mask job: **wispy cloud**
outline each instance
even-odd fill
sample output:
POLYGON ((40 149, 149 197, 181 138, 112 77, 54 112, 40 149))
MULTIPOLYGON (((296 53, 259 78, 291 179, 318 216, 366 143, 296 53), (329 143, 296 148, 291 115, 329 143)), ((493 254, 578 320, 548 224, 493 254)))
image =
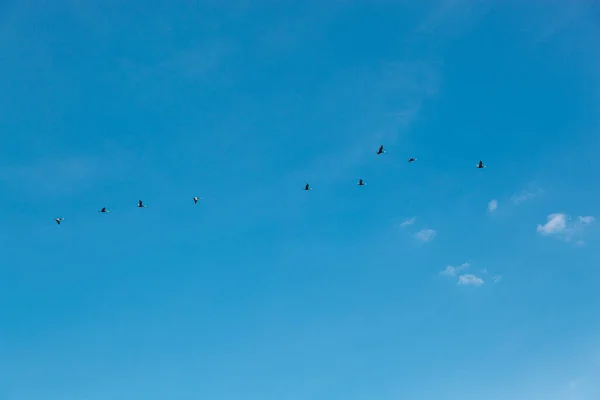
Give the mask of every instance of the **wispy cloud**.
POLYGON ((479 286, 484 284, 484 280, 481 278, 473 274, 465 274, 458 277, 458 284, 461 285, 466 285, 479 286))
POLYGON ((517 205, 529 200, 530 200, 536 197, 536 193, 524 191, 517 194, 513 195, 510 199, 513 203, 517 205))
POLYGON ((436 237, 437 233, 435 230, 431 229, 423 229, 421 230, 415 234, 415 237, 419 240, 423 242, 429 242, 433 240, 436 237))
POLYGON ((569 241, 575 236, 581 235, 586 226, 592 224, 596 219, 592 216, 580 216, 575 220, 566 214, 562 213, 553 213, 549 215, 548 214, 546 224, 537 224, 537 232, 544 236, 552 236, 561 238, 567 241, 569 241))
POLYGON ((169 49, 164 58, 155 61, 139 60, 129 57, 120 60, 120 67, 128 82, 139 92, 141 101, 146 102, 159 96, 162 102, 173 99, 167 96, 171 93, 170 86, 174 80, 182 80, 189 84, 198 84, 203 85, 219 78, 229 70, 220 67, 227 63, 227 59, 237 50, 222 37, 214 37, 212 42, 194 44, 187 48, 169 49))
MULTIPOLYGON (((340 71, 335 79, 315 94, 315 104, 323 104, 323 109, 355 109, 359 106, 353 93, 361 93, 360 102, 361 114, 348 114, 346 119, 340 122, 341 129, 353 133, 352 137, 347 137, 334 156, 330 151, 324 151, 307 165, 301 166, 285 180, 301 180, 308 176, 318 175, 323 182, 333 182, 346 177, 357 165, 361 165, 372 159, 379 145, 384 144, 390 149, 396 144, 418 116, 420 108, 430 98, 436 95, 440 86, 441 69, 438 65, 421 61, 404 60, 384 62, 374 66, 355 68, 340 71)), ((387 163, 393 163, 395 158, 383 157, 377 161, 387 163)))
POLYGON ((445 269, 440 272, 440 275, 451 276, 455 276, 461 271, 469 268, 470 264, 468 263, 464 263, 458 266, 447 265, 445 269))
MULTIPOLYGON (((424 47, 431 47, 427 57, 405 58, 383 60, 381 64, 338 72, 323 94, 315 93, 315 102, 333 103, 341 109, 356 109, 356 93, 360 93, 360 106, 361 112, 355 115, 345 112, 351 121, 346 129, 338 126, 339 130, 354 131, 356 139, 344 138, 345 146, 337 149, 334 160, 330 151, 325 152, 307 165, 300 166, 297 171, 284 178, 288 181, 303 180, 307 176, 319 175, 322 181, 335 181, 346 175, 357 165, 364 163, 372 157, 374 147, 384 143, 391 147, 395 146, 402 136, 418 117, 423 105, 438 94, 443 82, 444 52, 442 47, 463 35, 477 23, 491 8, 492 0, 481 0, 476 3, 466 0, 438 0, 428 9, 432 10, 415 30, 401 41, 405 50, 404 54, 412 54, 411 48, 419 48, 421 54, 424 47)), ((380 161, 393 164, 393 158, 385 157, 380 161)))
POLYGON ((593 13, 592 8, 594 4, 594 0, 581 0, 570 2, 557 2, 554 7, 546 7, 544 12, 534 18, 535 24, 531 25, 532 18, 528 19, 530 26, 530 34, 534 34, 533 43, 538 44, 546 41, 559 32, 576 22, 587 21, 593 13))
POLYGON ((34 194, 46 196, 55 196, 71 194, 91 185, 99 179, 110 176, 114 177, 119 175, 119 171, 123 171, 125 167, 124 160, 118 157, 113 158, 82 155, 69 157, 48 158, 35 161, 27 165, 16 165, 0 166, 0 181, 25 191, 29 194, 34 194))
POLYGON ((406 227, 412 225, 416 222, 417 216, 410 218, 406 220, 401 223, 400 222, 400 227, 406 227))
POLYGON ((468 0, 440 0, 433 9, 433 11, 417 29, 417 32, 425 33, 440 32, 446 41, 454 39, 461 36, 475 25, 475 23, 488 13, 492 4, 492 0, 482 0, 475 2, 468 0))
POLYGON ((492 280, 494 283, 498 283, 502 280, 502 276, 501 275, 497 275, 493 277, 492 280))
POLYGON ((523 190, 511 196, 510 200, 513 204, 518 205, 531 200, 543 193, 542 189, 535 187, 529 189, 523 190))
POLYGON ((498 206, 498 201, 494 199, 488 203, 488 209, 491 213, 492 212, 496 210, 498 206))

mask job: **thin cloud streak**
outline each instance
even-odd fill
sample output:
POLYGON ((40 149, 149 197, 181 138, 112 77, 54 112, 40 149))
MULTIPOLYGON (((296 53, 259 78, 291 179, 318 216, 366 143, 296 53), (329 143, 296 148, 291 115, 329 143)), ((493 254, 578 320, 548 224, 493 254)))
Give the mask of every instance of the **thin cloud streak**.
POLYGON ((510 201, 515 205, 519 205, 525 202, 532 200, 542 194, 543 190, 539 188, 534 187, 534 188, 523 190, 515 194, 510 197, 510 201))
POLYGON ((401 223, 400 222, 400 227, 406 227, 412 225, 416 222, 417 216, 410 218, 406 220, 401 223))

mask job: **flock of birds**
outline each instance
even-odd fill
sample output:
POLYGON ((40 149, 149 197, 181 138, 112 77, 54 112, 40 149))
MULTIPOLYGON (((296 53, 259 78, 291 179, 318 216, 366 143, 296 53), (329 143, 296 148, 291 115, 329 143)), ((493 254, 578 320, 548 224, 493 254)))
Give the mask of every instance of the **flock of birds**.
MULTIPOLYGON (((148 206, 144 204, 142 200, 139 200, 137 206, 139 208, 145 208, 148 206)), ((110 211, 107 207, 103 207, 97 212, 106 213, 110 212, 110 211)), ((54 219, 59 226, 64 219, 63 217, 58 217, 54 219)), ((197 203, 200 199, 200 198, 196 196, 192 198, 194 204, 198 204, 197 203)))
MULTIPOLYGON (((385 153, 386 152, 383 145, 381 145, 377 151, 377 155, 380 155, 385 153)), ((478 164, 475 166, 480 169, 486 168, 486 166, 484 165, 482 160, 480 160, 478 164)), ((357 186, 365 186, 366 184, 363 179, 359 179, 357 184, 359 185, 357 186)), ((312 189, 309 183, 306 183, 304 190, 308 191, 312 189)), ((417 158, 411 157, 408 159, 408 163, 415 162, 417 158)))
MULTIPOLYGON (((381 155, 386 152, 382 144, 377 151, 377 155, 381 155)), ((147 207, 142 200, 139 200, 137 206, 139 208, 145 208, 147 207)), ((481 159, 476 166, 480 169, 486 168, 481 159)), ((58 217, 54 219, 59 226, 64 219, 63 217, 58 217)), ((360 186, 365 186, 366 184, 363 179, 359 179, 357 184, 360 186)), ((306 191, 312 190, 312 188, 308 182, 303 189, 306 191)), ((104 207, 98 211, 104 213, 110 212, 108 208, 104 207)), ((195 196, 192 199, 195 205, 201 199, 195 196)), ((408 161, 410 163, 416 161, 416 158, 410 157, 408 161)))

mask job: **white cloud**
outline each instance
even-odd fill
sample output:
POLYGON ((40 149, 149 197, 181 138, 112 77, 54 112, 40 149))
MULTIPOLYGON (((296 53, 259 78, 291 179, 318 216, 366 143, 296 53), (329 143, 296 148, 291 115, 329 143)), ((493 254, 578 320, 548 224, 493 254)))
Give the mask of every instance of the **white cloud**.
POLYGON ((459 277, 458 282, 459 285, 466 285, 479 286, 483 284, 484 284, 484 280, 477 276, 473 274, 464 274, 459 277))
POLYGON ((492 212, 496 210, 498 206, 498 201, 494 199, 488 203, 488 209, 491 213, 492 212))
POLYGON ((554 213, 549 215, 548 215, 546 224, 542 225, 538 224, 537 229, 538 232, 543 235, 550 235, 563 233, 567 228, 567 216, 562 213, 554 213))
POLYGON ((536 197, 536 194, 531 192, 530 192, 525 191, 518 194, 511 196, 511 201, 515 204, 520 204, 524 202, 532 199, 536 197))
POLYGON ((423 229, 421 230, 415 234, 416 238, 424 242, 428 242, 434 239, 437 234, 436 230, 430 229, 423 229))
POLYGON ((445 269, 440 272, 441 275, 451 276, 455 276, 457 273, 470 267, 470 263, 463 263, 464 264, 462 264, 458 266, 447 265, 445 269))
POLYGON ((410 218, 404 221, 400 224, 400 227, 404 227, 409 226, 415 223, 415 222, 417 218, 416 216, 411 218, 410 218))
MULTIPOLYGON (((470 273, 459 274, 463 271, 471 267, 470 263, 466 262, 458 266, 447 265, 441 272, 440 270, 440 275, 454 277, 458 275, 457 284, 460 285, 464 285, 479 286, 484 284, 484 280, 480 277, 474 274, 470 273)), ((492 282, 496 283, 500 281, 501 277, 500 275, 497 275, 492 278, 492 282)), ((481 270, 484 274, 488 272, 485 268, 481 270)))
POLYGON ((522 191, 513 195, 510 199, 513 204, 518 205, 524 202, 531 200, 535 198, 539 195, 543 193, 543 190, 532 183, 529 188, 522 191))
MULTIPOLYGON (((544 236, 551 236, 563 238, 564 240, 569 241, 575 236, 582 234, 585 227, 593 223, 596 219, 592 216, 580 216, 575 221, 570 217, 563 213, 555 213, 548 215, 546 224, 538 224, 537 228, 537 232, 544 236)), ((582 245, 583 241, 578 241, 576 245, 582 245)))

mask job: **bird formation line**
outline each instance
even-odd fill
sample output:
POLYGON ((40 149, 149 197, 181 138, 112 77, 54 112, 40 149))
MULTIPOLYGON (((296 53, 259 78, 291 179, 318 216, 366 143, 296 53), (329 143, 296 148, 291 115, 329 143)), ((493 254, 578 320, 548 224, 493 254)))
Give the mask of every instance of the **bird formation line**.
MULTIPOLYGON (((147 206, 142 200, 138 200, 137 208, 146 208, 147 206)), ((379 155, 386 153, 383 145, 381 145, 378 150, 376 154, 379 155)), ((481 159, 476 166, 479 169, 487 168, 486 167, 481 159)), ((111 212, 107 207, 103 207, 97 212, 106 213, 111 212)), ((357 184, 359 186, 364 186, 366 185, 365 181, 360 177, 357 184)), ((54 219, 56 220, 57 225, 61 225, 61 223, 65 219, 62 217, 58 217, 54 219)), ((306 183, 304 187, 304 191, 311 191, 312 189, 309 183, 306 183)), ((195 196, 192 199, 195 205, 201 198, 195 196)), ((408 163, 415 162, 417 159, 413 157, 408 158, 408 163)))
MULTIPOLYGON (((140 208, 146 208, 147 206, 148 205, 144 204, 142 200, 138 200, 137 207, 140 208)), ((61 222, 64 221, 64 217, 58 217, 54 219, 56 220, 54 221, 58 224, 56 225, 61 225, 61 222)), ((103 207, 97 212, 104 213, 109 213, 110 211, 107 207, 103 207)), ((202 198, 200 198, 196 196, 192 198, 194 204, 198 204, 196 203, 202 198)))
MULTIPOLYGON (((385 150, 383 145, 381 145, 377 151, 377 155, 381 155, 387 152, 385 150)), ((480 160, 476 167, 480 169, 485 168, 487 167, 484 165, 482 160, 480 160)), ((358 186, 365 186, 366 184, 363 179, 359 179, 358 184, 358 186)), ((303 189, 307 191, 312 190, 312 188, 307 182, 304 188, 303 189)), ((417 159, 413 157, 408 158, 408 163, 411 163, 416 161, 417 159)))

